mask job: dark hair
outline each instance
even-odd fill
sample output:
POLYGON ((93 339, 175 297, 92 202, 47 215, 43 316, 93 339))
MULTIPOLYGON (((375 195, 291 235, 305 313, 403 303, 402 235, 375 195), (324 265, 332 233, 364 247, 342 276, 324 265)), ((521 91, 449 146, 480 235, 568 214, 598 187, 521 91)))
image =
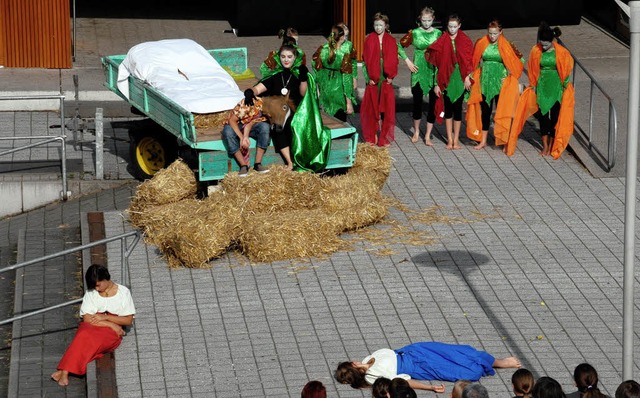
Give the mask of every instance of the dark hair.
POLYGON ((295 37, 299 36, 298 32, 295 28, 289 27, 286 29, 280 29, 278 33, 278 38, 283 40, 282 41, 282 45, 290 44, 297 45, 297 38, 295 37))
POLYGON ((296 47, 291 44, 284 44, 279 48, 278 53, 278 57, 283 51, 287 50, 293 52, 294 55, 297 59, 298 53, 296 47))
POLYGON ((575 367, 573 376, 577 387, 583 398, 605 398, 605 395, 601 393, 597 386, 598 382, 598 377, 596 369, 591 365, 587 363, 582 363, 575 367))
POLYGON ((338 366, 334 375, 335 379, 342 384, 349 384, 353 388, 358 389, 368 387, 369 383, 365 379, 365 374, 366 372, 358 368, 354 367, 351 362, 341 362, 338 366))
POLYGON ((499 20, 495 19, 489 23, 487 28, 489 29, 492 28, 496 28, 500 30, 498 31, 502 31, 502 25, 499 20))
POLYGON ((448 16, 447 22, 454 20, 458 22, 458 24, 461 24, 461 20, 458 14, 454 13, 448 16))
POLYGON ((466 386, 465 386, 462 392, 462 398, 490 398, 487 389, 482 384, 476 383, 472 383, 466 386))
POLYGON ((391 380, 387 378, 383 377, 379 377, 374 383, 372 387, 372 398, 386 398, 391 384, 391 380))
POLYGON ((328 38, 329 55, 328 59, 329 63, 333 63, 335 59, 336 53, 335 55, 337 43, 345 34, 344 29, 338 25, 333 25, 331 31, 331 32, 328 38))
POLYGON ((544 376, 538 379, 535 384, 533 388, 532 393, 533 397, 538 398, 566 398, 561 386, 556 380, 550 377, 544 376))
POLYGON ((559 27, 552 28, 544 21, 542 21, 538 29, 537 41, 553 41, 554 38, 560 37, 562 33, 559 27))
POLYGON ((615 398, 640 398, 640 384, 633 380, 626 380, 620 384, 616 390, 615 394, 615 398))
POLYGON ((309 381, 303 388, 301 394, 301 398, 326 398, 326 389, 323 384, 319 381, 309 381))
POLYGON ((392 398, 417 398, 416 392, 410 386, 407 380, 397 377, 391 381, 389 388, 389 396, 392 398))
POLYGON ((471 384, 472 382, 468 380, 457 380, 454 384, 452 388, 451 394, 453 398, 460 398, 462 397, 462 393, 464 389, 467 385, 471 384))
POLYGON ((535 381, 532 373, 528 369, 522 368, 514 372, 511 379, 513 386, 513 392, 518 396, 522 396, 526 398, 530 398, 531 394, 535 381))
POLYGON ((102 265, 92 264, 87 270, 85 277, 86 286, 87 290, 94 290, 98 281, 103 281, 105 280, 110 281, 111 278, 108 269, 102 265))

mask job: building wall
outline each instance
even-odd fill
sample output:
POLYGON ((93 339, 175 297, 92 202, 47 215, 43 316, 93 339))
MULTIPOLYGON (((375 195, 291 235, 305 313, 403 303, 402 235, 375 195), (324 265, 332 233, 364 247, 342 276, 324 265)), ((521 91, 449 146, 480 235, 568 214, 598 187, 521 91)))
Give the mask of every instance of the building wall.
POLYGON ((70 5, 69 0, 0 0, 0 64, 9 67, 50 68, 72 68, 71 30, 70 23, 70 5))

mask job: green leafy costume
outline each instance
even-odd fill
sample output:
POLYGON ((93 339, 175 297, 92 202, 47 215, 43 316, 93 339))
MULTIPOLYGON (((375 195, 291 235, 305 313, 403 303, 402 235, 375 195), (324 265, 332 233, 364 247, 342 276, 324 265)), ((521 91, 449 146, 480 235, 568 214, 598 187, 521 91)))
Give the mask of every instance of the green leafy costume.
POLYGON ((346 40, 335 52, 334 62, 330 62, 330 52, 329 43, 326 43, 317 50, 313 57, 313 66, 319 92, 319 102, 326 113, 334 115, 340 110, 347 111, 346 98, 350 99, 355 106, 356 102, 356 94, 353 85, 354 79, 357 79, 357 62, 355 58, 355 53, 352 42, 346 40))

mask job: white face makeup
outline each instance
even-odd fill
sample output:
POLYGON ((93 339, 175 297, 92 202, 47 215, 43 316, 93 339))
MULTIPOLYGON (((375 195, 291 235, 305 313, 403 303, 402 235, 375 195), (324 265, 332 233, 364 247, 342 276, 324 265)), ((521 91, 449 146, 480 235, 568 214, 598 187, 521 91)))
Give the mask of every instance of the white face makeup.
POLYGON ((448 22, 447 29, 450 36, 456 36, 461 25, 457 21, 453 20, 448 22))
POLYGON ((386 26, 385 22, 381 20, 376 20, 373 25, 375 33, 379 35, 383 34, 385 32, 386 26))
POLYGON ((280 59, 281 63, 284 68, 289 69, 292 67, 293 63, 295 60, 295 55, 292 51, 288 50, 282 50, 280 54, 280 59))
POLYGON ((430 29, 433 23, 434 19, 432 15, 430 14, 425 14, 427 15, 422 15, 420 19, 420 24, 422 28, 426 30, 430 29))
POLYGON ((495 43, 498 39, 501 33, 501 31, 497 28, 489 28, 488 31, 488 37, 491 43, 495 43))
POLYGON ((540 44, 544 52, 548 50, 552 47, 552 42, 550 41, 539 41, 540 44))

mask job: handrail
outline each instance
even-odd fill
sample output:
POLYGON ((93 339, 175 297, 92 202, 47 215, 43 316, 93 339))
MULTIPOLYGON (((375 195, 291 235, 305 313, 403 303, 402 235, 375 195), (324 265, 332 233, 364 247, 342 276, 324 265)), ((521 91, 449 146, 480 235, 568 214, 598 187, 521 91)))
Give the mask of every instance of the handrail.
MULTIPOLYGON (((124 286, 129 286, 129 280, 125 279, 128 274, 129 263, 128 259, 141 237, 141 232, 138 230, 125 233, 112 237, 103 239, 80 246, 42 257, 9 266, 0 269, 0 274, 6 272, 28 266, 90 248, 118 240, 122 241, 121 248, 121 281, 124 286), (135 236, 125 251, 126 239, 131 236, 135 236)), ((52 306, 43 308, 0 321, 0 326, 24 318, 36 315, 66 306, 75 304, 82 301, 82 298, 72 300, 52 306)))
MULTIPOLYGON (((589 149, 596 154, 605 162, 607 167, 606 171, 609 172, 614 168, 617 149, 616 147, 617 137, 617 112, 613 100, 596 80, 593 76, 572 53, 574 64, 580 68, 590 80, 590 92, 589 123, 588 130, 586 133, 579 123, 574 120, 574 124, 578 132, 586 139, 589 149), (593 140, 594 97, 594 88, 597 88, 609 103, 608 116, 608 146, 606 155, 600 150, 593 140)), ((572 74, 572 84, 576 87, 576 69, 574 66, 572 74)), ((564 43, 559 39, 557 39, 558 43, 566 47, 564 43)))
POLYGON ((14 96, 0 96, 0 101, 32 100, 55 99, 59 100, 60 126, 60 134, 55 136, 40 136, 20 137, 16 136, 10 137, 4 137, 0 139, 9 140, 36 139, 44 139, 46 140, 16 148, 0 153, 0 156, 46 144, 57 140, 61 141, 61 160, 62 187, 61 196, 62 200, 67 200, 70 194, 67 183, 66 160, 66 147, 65 143, 66 135, 64 134, 65 130, 64 115, 64 95, 35 95, 31 96, 18 95, 14 96))

